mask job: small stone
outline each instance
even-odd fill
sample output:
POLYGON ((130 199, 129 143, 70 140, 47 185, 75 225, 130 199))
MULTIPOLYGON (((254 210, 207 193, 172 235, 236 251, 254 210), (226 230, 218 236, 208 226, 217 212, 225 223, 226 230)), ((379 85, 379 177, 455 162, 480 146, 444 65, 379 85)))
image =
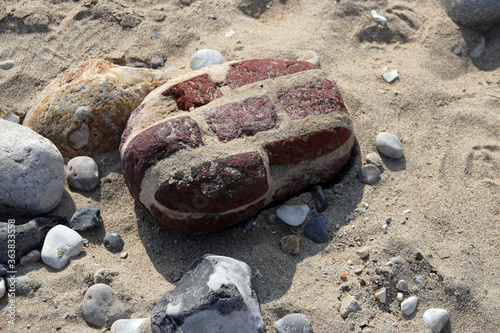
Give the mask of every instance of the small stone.
POLYGON ((309 319, 306 315, 298 313, 293 313, 286 316, 277 321, 274 325, 275 330, 279 333, 313 333, 311 323, 309 319))
POLYGON ((70 258, 79 254, 83 247, 83 238, 75 231, 63 225, 57 225, 48 232, 43 245, 41 253, 41 260, 47 265, 55 269, 59 269, 65 266, 70 258))
POLYGON ((373 19, 375 23, 376 23, 383 27, 387 24, 387 19, 383 16, 379 14, 374 10, 372 10, 371 13, 373 19))
POLYGON ((385 304, 386 302, 387 292, 386 288, 381 288, 375 292, 375 299, 379 302, 385 304))
POLYGON ((393 82, 399 76, 398 73, 397 69, 391 69, 389 70, 385 70, 382 74, 384 80, 389 83, 393 82))
POLYGON ((116 320, 126 318, 126 311, 122 303, 117 298, 113 289, 109 286, 105 284, 99 283, 90 287, 85 294, 82 307, 85 319, 90 323, 100 328, 105 326, 108 327, 112 325, 116 320))
POLYGON ((370 249, 366 246, 359 249, 356 252, 362 260, 368 257, 370 253, 370 249))
POLYGON ((154 54, 150 61, 151 68, 156 69, 157 69, 164 66, 165 62, 165 58, 164 57, 161 53, 154 54))
POLYGON ((367 163, 374 165, 377 167, 381 167, 383 162, 379 154, 372 152, 367 155, 366 160, 367 163))
MULTIPOLYGON (((35 221, 30 221, 27 223, 16 225, 14 234, 16 243, 15 254, 16 263, 23 256, 27 254, 32 250, 38 248, 43 239, 42 232, 35 221)), ((9 224, 4 222, 0 222, 0 249, 4 249, 0 253, 0 262, 6 264, 7 264, 10 258, 7 250, 10 243, 9 241, 11 238, 13 228, 9 226, 9 224)))
POLYGON ((1 61, 0 64, 0 69, 5 70, 9 70, 13 68, 15 64, 16 63, 12 60, 8 60, 4 61, 1 61))
POLYGON ((462 49, 460 47, 456 46, 454 46, 451 51, 454 55, 459 56, 463 55, 462 54, 462 49))
POLYGON ((393 134, 386 132, 381 132, 377 137, 375 143, 378 150, 384 155, 390 158, 399 158, 403 156, 403 147, 401 142, 397 136, 393 134))
POLYGON ((304 222, 310 209, 307 205, 303 205, 299 206, 282 206, 276 210, 276 215, 287 224, 293 226, 298 226, 304 222))
POLYGON ((151 318, 142 318, 140 319, 120 319, 114 322, 110 329, 110 333, 151 333, 151 318))
POLYGON ((424 281, 422 276, 416 276, 414 280, 415 284, 420 285, 424 284, 424 281))
POLYGON ((151 10, 149 13, 149 17, 154 20, 154 21, 159 22, 163 21, 165 19, 166 15, 164 12, 157 10, 151 10))
POLYGON ((386 224, 385 223, 382 227, 384 235, 385 234, 387 234, 388 230, 388 225, 386 224))
POLYGON ((193 54, 190 61, 190 68, 194 70, 198 70, 208 66, 220 64, 224 63, 226 61, 222 54, 216 50, 208 49, 202 49, 193 54))
POLYGON ((98 167, 95 161, 91 157, 85 156, 79 156, 70 160, 67 165, 66 170, 66 178, 70 186, 78 190, 84 191, 88 191, 92 190, 96 187, 99 182, 99 176, 98 167))
POLYGON ((398 281, 396 285, 396 289, 397 289, 404 292, 408 292, 408 284, 405 280, 401 280, 399 281, 398 281))
POLYGON ((345 272, 341 274, 340 277, 342 279, 347 279, 347 275, 345 272))
POLYGON ((397 301, 401 302, 402 300, 403 302, 403 293, 397 293, 397 298, 396 296, 397 301))
POLYGON ((120 259, 126 259, 128 257, 128 253, 126 252, 122 252, 120 255, 120 259))
POLYGON ((275 225, 279 223, 280 223, 280 221, 275 213, 268 213, 264 215, 265 222, 270 225, 275 225))
POLYGON ((69 227, 76 231, 84 231, 92 229, 104 224, 100 215, 100 210, 94 207, 88 206, 84 206, 76 211, 72 216, 68 224, 69 227))
POLYGON ((94 284, 103 283, 108 285, 112 282, 114 277, 118 275, 119 273, 115 271, 111 271, 110 269, 99 269, 94 275, 94 284))
POLYGON ((318 216, 313 218, 308 222, 304 228, 304 235, 309 239, 317 243, 327 243, 329 240, 329 236, 327 228, 328 220, 325 216, 318 216))
POLYGON ((362 167, 358 172, 358 179, 361 183, 368 184, 372 184, 376 182, 380 179, 380 169, 375 166, 371 164, 367 164, 362 167))
POLYGON ((363 268, 362 267, 358 267, 360 268, 356 268, 354 271, 354 274, 359 275, 361 275, 363 271, 363 268))
POLYGON ((124 242, 120 235, 117 233, 113 233, 105 236, 103 240, 104 246, 110 251, 114 253, 122 251, 124 246, 124 242))
POLYGON ((402 313, 408 316, 410 316, 416 309, 418 303, 418 299, 416 296, 412 296, 405 300, 401 303, 401 309, 402 313))
POLYGON ((341 195, 343 192, 343 185, 341 184, 335 184, 333 188, 334 193, 337 194, 341 195))
POLYGON ((8 266, 4 264, 0 264, 0 276, 2 276, 6 275, 9 270, 8 266))
POLYGON ((20 263, 22 265, 26 265, 30 263, 36 262, 40 260, 41 256, 40 252, 37 250, 32 250, 26 255, 22 257, 21 256, 20 263))
POLYGON ((328 207, 329 205, 328 199, 327 199, 322 187, 320 186, 314 186, 311 191, 312 197, 315 204, 316 210, 320 213, 324 212, 328 207))
POLYGON ((0 109, 0 119, 2 119, 18 124, 20 119, 19 116, 18 116, 12 112, 7 110, 4 110, 0 109))
POLYGON ((386 218, 386 222, 388 225, 392 223, 393 221, 391 217, 387 217, 389 218, 386 218))
POLYGON ((391 263, 394 264, 404 264, 404 260, 400 257, 392 257, 390 260, 391 263))
POLYGON ((161 33, 155 33, 153 36, 154 39, 157 39, 162 38, 167 36, 161 33))
POLYGON ((426 311, 423 316, 423 320, 428 326, 432 331, 434 333, 440 333, 443 328, 449 320, 449 313, 445 310, 443 309, 433 308, 426 311))
POLYGON ((291 254, 299 254, 300 250, 300 237, 299 237, 295 235, 289 235, 281 238, 281 247, 283 251, 288 253, 291 254))
POLYGON ((343 318, 347 318, 349 314, 349 313, 356 312, 362 309, 358 301, 352 296, 348 294, 342 299, 342 301, 340 311, 340 313, 343 318))

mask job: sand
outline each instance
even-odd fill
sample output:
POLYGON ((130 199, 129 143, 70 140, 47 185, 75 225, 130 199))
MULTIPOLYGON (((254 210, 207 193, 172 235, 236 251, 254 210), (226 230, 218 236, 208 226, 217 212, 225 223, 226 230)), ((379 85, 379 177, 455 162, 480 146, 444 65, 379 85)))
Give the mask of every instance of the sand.
MULTIPOLYGON (((274 0, 258 19, 245 15, 229 0, 204 1, 90 0, 77 1, 3 0, 0 10, 0 60, 15 60, 14 68, 0 71, 0 108, 24 116, 42 89, 60 73, 91 58, 104 58, 121 64, 146 63, 159 52, 167 59, 163 69, 172 77, 189 72, 189 57, 200 48, 218 49, 228 61, 255 58, 299 58, 310 49, 320 56, 321 65, 337 83, 353 119, 357 143, 351 160, 341 175, 324 186, 331 205, 323 215, 329 219, 330 244, 316 244, 302 237, 300 254, 293 256, 280 250, 280 237, 291 234, 302 235, 302 228, 265 224, 263 214, 277 210, 275 205, 257 215, 257 224, 245 233, 241 224, 214 235, 186 236, 159 225, 143 207, 133 201, 123 181, 118 151, 96 157, 102 184, 92 192, 78 192, 67 187, 59 205, 52 213, 69 218, 78 207, 90 205, 100 208, 105 227, 81 234, 90 241, 82 253, 59 272, 38 263, 18 267, 18 271, 27 274, 35 291, 16 298, 17 314, 15 325, 7 325, 7 297, 0 299, 0 332, 104 332, 85 323, 80 304, 96 270, 106 268, 119 273, 110 284, 126 307, 129 318, 148 317, 159 297, 173 288, 194 259, 206 253, 230 256, 244 261, 252 268, 268 333, 274 332, 273 323, 286 314, 298 312, 308 315, 316 332, 430 332, 421 318, 426 309, 436 307, 448 310, 451 320, 442 332, 493 332, 497 330, 500 292, 500 228, 500 28, 480 32, 457 26, 445 13, 438 1, 274 0), (374 151, 375 136, 384 130, 397 135, 404 145, 404 157, 394 160, 385 158, 381 180, 373 185, 363 185, 355 177, 367 154, 374 151), (408 317, 401 313, 394 286, 401 278, 409 282, 410 290, 405 296, 419 296, 417 311, 408 317), (127 260, 103 248, 102 237, 114 231, 123 236, 127 260), (342 297, 348 293, 359 301, 363 309, 343 320, 339 312, 342 297), (379 29, 370 16, 373 8, 388 19, 388 29, 379 29), (385 67, 398 69, 399 78, 391 85, 381 78, 385 67), (381 287, 388 287, 387 305, 378 304, 372 294, 381 287), (468 55, 479 43, 485 36, 487 49, 476 59, 468 55), (362 246, 368 246, 372 254, 363 262, 355 252, 362 246), (391 267, 384 265, 393 256, 403 257, 405 264, 391 267), (335 195, 330 187, 338 183, 343 184, 343 195, 335 195), (382 229, 388 216, 393 220, 386 235, 382 229), (452 54, 453 46, 461 47, 462 56, 452 54), (421 276, 425 284, 416 285, 413 278, 421 276), (364 268, 359 276, 353 272, 358 268, 364 268), (356 218, 347 222, 349 214, 356 218)), ((305 204, 315 207, 308 191, 285 201, 284 205, 305 204)), ((308 218, 320 215, 313 207, 308 218)))

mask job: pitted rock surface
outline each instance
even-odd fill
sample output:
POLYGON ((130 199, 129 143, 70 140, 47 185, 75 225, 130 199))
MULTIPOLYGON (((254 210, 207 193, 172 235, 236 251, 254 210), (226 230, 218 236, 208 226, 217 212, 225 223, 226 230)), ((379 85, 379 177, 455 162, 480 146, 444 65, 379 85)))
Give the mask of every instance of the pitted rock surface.
POLYGON ((81 155, 93 155, 110 151, 118 148, 121 136, 130 114, 140 103, 146 95, 167 79, 164 72, 154 70, 119 66, 104 60, 97 60, 89 60, 81 66, 70 70, 53 81, 46 87, 26 116, 23 124, 52 141, 61 152, 64 157, 73 157, 81 155))
POLYGON ((215 232, 247 219, 272 201, 282 199, 312 184, 329 180, 339 172, 349 159, 354 141, 352 122, 336 85, 323 70, 309 62, 273 59, 255 59, 211 66, 174 79, 152 91, 131 115, 123 135, 120 148, 124 178, 133 197, 147 207, 155 218, 169 227, 185 233, 200 233, 215 232))

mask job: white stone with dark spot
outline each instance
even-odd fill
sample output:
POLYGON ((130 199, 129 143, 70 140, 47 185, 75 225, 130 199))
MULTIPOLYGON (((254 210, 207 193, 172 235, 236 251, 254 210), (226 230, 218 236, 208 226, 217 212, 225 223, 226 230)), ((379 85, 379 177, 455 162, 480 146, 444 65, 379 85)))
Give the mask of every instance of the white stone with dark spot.
POLYGON ((400 140, 396 135, 386 132, 381 132, 377 137, 375 143, 378 150, 384 155, 390 158, 399 158, 403 156, 403 148, 402 144, 400 140))
POLYGON ((190 61, 190 68, 194 70, 198 70, 212 65, 222 64, 226 61, 222 54, 216 50, 210 49, 203 49, 194 53, 190 61))
POLYGON ((88 289, 84 296, 82 308, 85 319, 90 323, 100 328, 105 326, 108 327, 112 325, 116 320, 126 318, 126 311, 124 306, 117 298, 114 290, 109 285, 99 283, 92 286, 88 289))
POLYGON ((450 317, 449 318, 449 313, 445 310, 443 309, 433 308, 426 311, 423 316, 423 320, 428 326, 432 331, 433 333, 437 333, 441 332, 441 331, 448 321, 450 317))
POLYGON ((87 191, 93 190, 99 182, 99 176, 98 167, 95 161, 91 157, 85 156, 79 156, 70 160, 67 165, 66 170, 66 178, 70 186, 78 190, 87 191))
POLYGON ((402 302, 401 305, 401 312, 407 316, 411 316, 409 315, 413 314, 416 309, 418 303, 418 299, 416 296, 412 296, 402 302))
POLYGON ((42 261, 47 265, 55 269, 59 269, 65 266, 69 259, 79 254, 83 247, 83 238, 75 231, 63 225, 57 225, 51 229, 47 234, 42 248, 41 255, 42 261))

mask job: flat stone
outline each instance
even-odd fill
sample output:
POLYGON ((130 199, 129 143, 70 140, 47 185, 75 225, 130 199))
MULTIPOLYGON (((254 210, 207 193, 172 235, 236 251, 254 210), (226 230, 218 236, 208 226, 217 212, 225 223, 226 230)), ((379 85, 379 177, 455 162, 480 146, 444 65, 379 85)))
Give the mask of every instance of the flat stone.
POLYGON ((491 26, 500 22, 500 3, 496 0, 477 0, 473 1, 467 0, 440 0, 446 12, 452 20, 459 24, 471 27, 481 27, 483 28, 491 26))
POLYGON ((74 212, 68 224, 69 227, 74 230, 79 232, 88 230, 93 229, 102 225, 103 221, 100 215, 100 209, 90 206, 83 206, 74 212))
POLYGON ((323 212, 328 208, 329 204, 328 200, 321 186, 314 186, 311 191, 311 193, 316 209, 318 213, 322 213, 323 212))
POLYGON ((303 314, 297 313, 294 313, 287 315, 276 322, 275 321, 274 327, 277 333, 313 333, 311 322, 307 316, 303 314))
POLYGON ((287 224, 293 226, 298 226, 302 224, 305 220, 310 209, 307 205, 301 205, 299 206, 283 206, 279 207, 276 211, 276 215, 283 221, 287 224))
POLYGON ((113 233, 105 236, 103 240, 104 246, 110 251, 114 253, 120 252, 122 251, 124 246, 124 242, 121 236, 117 233, 113 233))
POLYGON ((404 292, 408 292, 409 288, 408 290, 408 284, 405 280, 401 280, 399 281, 398 281, 396 285, 396 289, 397 289, 404 292))
POLYGON ((449 314, 446 310, 437 308, 433 308, 426 311, 423 316, 423 320, 432 331, 433 333, 437 333, 441 332, 441 331, 449 320, 449 314))
POLYGON ((375 143, 378 150, 384 155, 390 158, 399 158, 403 156, 403 147, 401 142, 397 136, 393 134, 386 132, 381 132, 377 137, 375 143))
POLYGON ((374 165, 377 167, 381 167, 383 163, 383 162, 379 154, 375 153, 372 152, 367 155, 366 160, 367 163, 374 165))
POLYGON ((0 69, 5 70, 9 70, 13 68, 15 64, 16 63, 12 60, 8 60, 4 61, 1 61, 0 64, 0 69))
POLYGON ((140 319, 120 319, 114 322, 110 329, 110 333, 151 333, 151 318, 142 318, 140 319))
MULTIPOLYGON (((35 221, 28 221, 30 222, 19 225, 15 225, 16 254, 15 259, 18 263, 20 259, 32 250, 39 248, 40 245, 43 239, 41 230, 35 221)), ((8 249, 9 232, 13 227, 9 227, 8 223, 0 222, 0 249, 8 249)), ((0 251, 0 263, 7 264, 9 259, 8 252, 6 251, 0 251)))
POLYGON ((401 305, 401 309, 402 313, 406 315, 406 316, 410 316, 416 309, 418 303, 418 299, 416 296, 412 296, 402 302, 401 305))
POLYGON ((342 300, 340 311, 340 313, 343 318, 347 318, 349 314, 349 313, 356 312, 362 309, 358 301, 352 296, 348 294, 347 293, 342 300))
POLYGON ((385 70, 382 74, 383 78, 386 82, 391 83, 398 78, 399 75, 397 69, 391 69, 389 70, 385 70))
POLYGON ((362 166, 358 171, 358 179, 361 183, 368 184, 368 185, 373 184, 379 180, 380 178, 380 172, 379 168, 371 164, 369 164, 362 166))
POLYGON ((117 320, 126 318, 126 311, 124 306, 117 298, 114 290, 108 285, 100 283, 101 284, 96 284, 90 287, 85 294, 82 307, 84 318, 90 323, 100 328, 105 326, 109 327, 117 320))
POLYGON ((48 232, 42 248, 41 255, 42 261, 47 265, 55 269, 59 269, 65 266, 70 258, 78 255, 81 251, 83 247, 83 238, 75 231, 65 226, 57 225, 48 232))
POLYGON ((304 228, 304 236, 316 243, 327 243, 330 239, 327 228, 328 222, 329 222, 327 218, 323 216, 316 216, 307 222, 304 228))
POLYGON ((95 161, 91 157, 85 156, 79 156, 70 160, 67 165, 66 170, 66 178, 70 186, 76 189, 84 191, 88 191, 92 190, 96 187, 99 182, 99 176, 98 167, 95 161))
POLYGON ((299 254, 300 252, 300 237, 299 237, 295 235, 289 235, 281 238, 281 242, 280 240, 282 250, 290 254, 299 254))
POLYGON ((52 142, 24 126, 0 119, 0 169, 4 171, 0 175, 0 215, 15 216, 21 215, 26 216, 40 215, 48 212, 57 206, 62 196, 64 188, 64 162, 60 152, 52 142))
POLYGON ((224 63, 226 61, 223 55, 219 52, 215 50, 211 49, 203 49, 194 53, 190 61, 190 68, 194 70, 198 70, 208 66, 220 64, 224 63))
POLYGON ((21 256, 20 263, 21 265, 25 265, 39 261, 41 258, 41 253, 37 250, 31 250, 29 253, 22 257, 21 256))
POLYGON ((211 255, 207 255, 195 260, 190 269, 177 284, 176 288, 162 296, 157 303, 151 314, 151 325, 153 333, 167 332, 195 332, 204 333, 217 332, 264 333, 265 329, 256 293, 251 286, 252 273, 248 265, 238 260, 227 257, 211 255))

